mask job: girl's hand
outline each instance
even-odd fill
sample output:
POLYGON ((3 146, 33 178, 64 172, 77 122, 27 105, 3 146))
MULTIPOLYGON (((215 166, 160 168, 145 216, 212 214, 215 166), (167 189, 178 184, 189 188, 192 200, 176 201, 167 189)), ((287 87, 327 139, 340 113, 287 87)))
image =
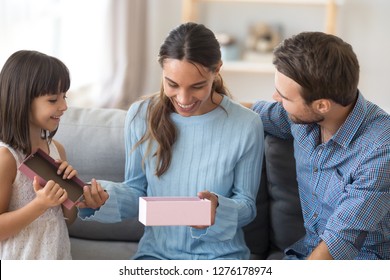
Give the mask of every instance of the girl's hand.
POLYGON ((66 190, 60 187, 60 185, 56 183, 52 180, 49 180, 44 187, 41 186, 38 181, 38 179, 35 175, 33 182, 33 186, 36 194, 36 198, 40 205, 41 205, 46 209, 62 204, 68 198, 66 190))
MULTIPOLYGON (((215 223, 216 209, 218 206, 218 196, 208 191, 203 191, 198 193, 198 197, 201 199, 207 199, 211 201, 211 225, 212 225, 215 223)), ((200 229, 204 229, 208 227, 209 226, 192 226, 193 228, 200 229)))
POLYGON ((84 200, 78 203, 77 206, 80 208, 89 208, 96 209, 102 206, 109 197, 108 193, 107 193, 95 179, 92 179, 91 184, 90 186, 84 186, 84 200))
POLYGON ((59 164, 59 166, 57 172, 58 176, 59 175, 63 174, 62 178, 65 179, 70 179, 78 174, 76 170, 66 161, 63 161, 59 159, 55 162, 59 164))

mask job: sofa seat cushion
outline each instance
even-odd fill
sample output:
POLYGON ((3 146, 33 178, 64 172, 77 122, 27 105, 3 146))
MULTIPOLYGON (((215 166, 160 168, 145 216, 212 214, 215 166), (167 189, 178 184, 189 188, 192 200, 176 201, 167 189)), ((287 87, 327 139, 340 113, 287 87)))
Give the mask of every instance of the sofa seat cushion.
POLYGON ((101 241, 97 242, 92 240, 75 238, 71 238, 71 252, 73 260, 122 260, 131 259, 136 252, 138 247, 138 242, 132 242, 110 241, 101 241))
POLYGON ((120 241, 130 241, 135 242, 139 241, 143 234, 144 226, 136 218, 132 219, 125 220, 121 222, 117 223, 102 223, 94 221, 83 221, 77 218, 75 222, 69 227, 69 233, 71 237, 81 238, 95 240, 120 241))

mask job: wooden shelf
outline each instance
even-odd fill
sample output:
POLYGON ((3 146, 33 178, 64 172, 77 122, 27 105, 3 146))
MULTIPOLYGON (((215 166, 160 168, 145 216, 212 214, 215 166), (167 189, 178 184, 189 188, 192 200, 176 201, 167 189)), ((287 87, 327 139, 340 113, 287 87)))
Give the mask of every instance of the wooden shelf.
MULTIPOLYGON (((341 5, 344 0, 183 0, 183 5, 182 18, 183 22, 187 22, 191 21, 196 22, 199 17, 199 3, 203 2, 234 3, 252 3, 267 4, 294 5, 304 5, 308 6, 313 5, 317 6, 320 5, 325 8, 325 21, 324 32, 331 34, 335 34, 336 30, 336 17, 338 5, 341 5)), ((264 60, 250 60, 250 59, 235 61, 228 61, 224 60, 224 63, 221 69, 222 72, 234 72, 246 74, 254 73, 271 74, 275 73, 275 68, 271 61, 272 58, 264 60)))
POLYGON ((296 5, 294 4, 314 5, 323 5, 328 3, 330 1, 326 0, 190 0, 188 1, 195 2, 250 2, 261 3, 280 4, 291 4, 296 5))
POLYGON ((255 3, 272 4, 295 5, 320 5, 326 7, 325 18, 325 32, 331 34, 335 34, 336 30, 336 23, 337 7, 343 0, 285 0, 183 0, 182 21, 185 22, 193 21, 197 21, 198 17, 198 4, 201 2, 230 2, 255 3))

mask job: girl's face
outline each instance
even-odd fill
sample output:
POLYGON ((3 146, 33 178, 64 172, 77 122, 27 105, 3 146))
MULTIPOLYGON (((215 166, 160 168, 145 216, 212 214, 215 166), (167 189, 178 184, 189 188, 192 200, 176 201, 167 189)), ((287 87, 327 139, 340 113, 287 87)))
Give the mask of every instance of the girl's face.
POLYGON ((211 99, 211 94, 213 82, 218 72, 211 72, 204 66, 197 64, 193 64, 185 60, 171 59, 165 59, 163 66, 163 86, 165 94, 171 101, 177 113, 185 117, 200 115, 208 113, 217 107, 214 103, 218 104, 221 98, 218 94, 214 94, 213 98, 215 98, 213 103, 211 99))
POLYGON ((60 118, 67 109, 66 95, 64 92, 59 94, 53 94, 45 95, 35 98, 32 102, 31 110, 30 115, 30 125, 31 129, 44 130, 53 131, 58 128, 60 118))

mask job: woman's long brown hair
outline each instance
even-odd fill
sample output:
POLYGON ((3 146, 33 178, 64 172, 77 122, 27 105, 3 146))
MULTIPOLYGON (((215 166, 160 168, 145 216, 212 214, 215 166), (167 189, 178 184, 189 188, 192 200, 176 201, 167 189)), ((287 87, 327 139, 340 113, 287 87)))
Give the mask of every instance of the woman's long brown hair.
MULTIPOLYGON (((172 30, 160 48, 159 57, 160 66, 163 67, 164 61, 168 58, 188 61, 194 64, 199 64, 207 68, 212 72, 216 71, 221 62, 221 57, 220 46, 212 31, 201 24, 191 23, 185 23, 172 30)), ((157 142, 157 149, 153 155, 157 158, 157 164, 155 174, 159 177, 167 171, 170 165, 172 157, 172 148, 177 138, 177 130, 169 115, 175 111, 171 100, 165 95, 163 85, 161 85, 160 92, 151 96, 147 100, 149 101, 147 111, 147 122, 148 126, 145 134, 135 146, 134 148, 143 143, 148 142, 146 157, 150 154, 153 140, 157 142)), ((222 78, 218 73, 212 87, 212 94, 215 92, 224 95, 230 96, 228 91, 224 85, 222 78)))

